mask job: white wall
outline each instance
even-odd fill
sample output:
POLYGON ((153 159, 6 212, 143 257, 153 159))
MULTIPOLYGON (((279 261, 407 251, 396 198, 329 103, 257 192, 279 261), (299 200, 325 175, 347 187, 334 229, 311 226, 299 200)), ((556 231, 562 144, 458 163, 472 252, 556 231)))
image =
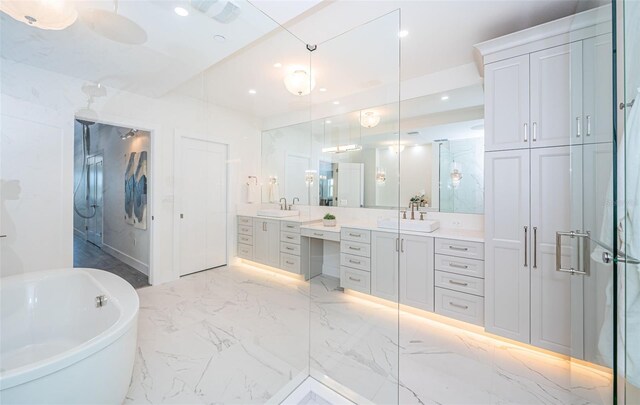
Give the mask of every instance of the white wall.
MULTIPOLYGON (((86 105, 87 99, 80 89, 84 81, 2 59, 1 119, 2 137, 0 141, 2 190, 2 212, 0 218, 0 232, 10 235, 2 243, 0 275, 7 275, 48 268, 72 266, 72 244, 73 218, 72 214, 74 115, 86 105)), ((172 94, 156 99, 108 88, 108 96, 97 99, 91 107, 98 115, 97 120, 103 123, 150 130, 152 146, 150 170, 153 174, 151 187, 152 199, 150 206, 153 217, 153 256, 151 260, 151 283, 155 284, 176 279, 179 273, 173 266, 174 197, 173 190, 174 137, 176 132, 229 144, 229 180, 228 223, 229 257, 235 256, 235 214, 237 204, 246 200, 246 177, 260 173, 260 129, 253 117, 189 98, 172 94)), ((80 118, 95 118, 80 114, 80 118)))
MULTIPOLYGON (((134 137, 122 140, 120 135, 130 129, 96 123, 90 127, 90 154, 103 153, 103 177, 104 181, 103 206, 103 248, 106 252, 114 255, 145 274, 149 275, 150 243, 150 215, 147 216, 147 229, 138 228, 126 223, 124 219, 124 179, 129 157, 132 152, 147 151, 150 159, 150 132, 139 130, 134 137)), ((82 149, 82 126, 76 122, 74 133, 75 138, 74 163, 74 185, 78 184, 81 175, 83 154, 82 149)), ((76 203, 80 212, 87 212, 83 204, 85 193, 85 180, 80 184, 76 198, 76 203)), ((86 220, 81 217, 74 212, 74 229, 77 233, 84 232, 86 220)), ((152 173, 147 169, 147 181, 152 181, 152 173)))

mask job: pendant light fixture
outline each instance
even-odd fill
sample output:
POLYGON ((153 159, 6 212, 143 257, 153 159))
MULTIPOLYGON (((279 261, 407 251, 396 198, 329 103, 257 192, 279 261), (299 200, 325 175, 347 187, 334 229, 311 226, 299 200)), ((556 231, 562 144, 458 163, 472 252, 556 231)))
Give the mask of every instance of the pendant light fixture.
POLYGON ((360 123, 362 127, 368 128, 372 128, 378 125, 380 121, 381 117, 380 116, 377 112, 373 111, 368 111, 364 112, 361 112, 360 123))
POLYGON ((290 68, 290 73, 287 74, 284 79, 284 84, 288 91, 295 95, 300 96, 308 95, 314 88, 316 83, 313 77, 308 72, 306 68, 297 66, 290 68))
POLYGON ((16 20, 36 28, 47 30, 62 30, 70 26, 76 21, 78 14, 71 1, 65 0, 2 0, 0 3, 0 10, 16 20))

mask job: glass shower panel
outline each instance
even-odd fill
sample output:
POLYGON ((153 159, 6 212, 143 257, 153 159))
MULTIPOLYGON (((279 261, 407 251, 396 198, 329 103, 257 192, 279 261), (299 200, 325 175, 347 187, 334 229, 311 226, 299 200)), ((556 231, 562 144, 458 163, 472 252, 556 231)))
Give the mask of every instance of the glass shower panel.
POLYGON ((399 146, 399 11, 395 11, 317 45, 311 56, 316 89, 312 92, 313 142, 319 162, 318 171, 323 174, 320 214, 330 212, 336 215, 340 240, 321 240, 324 260, 321 272, 310 280, 310 376, 357 403, 398 403, 398 315, 397 311, 400 243, 396 219, 398 214, 399 146), (391 229, 378 231, 376 223, 379 217, 389 217, 391 229), (366 207, 381 206, 385 208, 374 210, 366 207))
POLYGON ((616 220, 618 245, 617 262, 618 272, 622 287, 618 302, 619 319, 618 352, 619 397, 624 399, 627 404, 640 403, 640 240, 640 219, 637 214, 640 209, 640 166, 639 162, 640 150, 640 0, 628 0, 617 3, 621 10, 617 34, 622 38, 620 66, 618 70, 619 119, 618 151, 619 171, 617 215, 616 220))

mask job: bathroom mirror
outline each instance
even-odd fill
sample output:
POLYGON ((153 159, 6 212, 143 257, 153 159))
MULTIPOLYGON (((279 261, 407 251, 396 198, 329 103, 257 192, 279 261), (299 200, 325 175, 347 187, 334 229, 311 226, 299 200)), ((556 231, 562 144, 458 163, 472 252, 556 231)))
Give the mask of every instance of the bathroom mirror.
POLYGON ((411 201, 416 201, 422 210, 479 214, 483 212, 483 158, 484 148, 483 89, 478 85, 402 101, 400 108, 400 137, 397 132, 398 124, 397 104, 382 105, 266 131, 262 135, 262 201, 276 203, 282 196, 290 202, 297 197, 301 204, 370 208, 397 208, 399 198, 401 207, 409 206, 411 201))

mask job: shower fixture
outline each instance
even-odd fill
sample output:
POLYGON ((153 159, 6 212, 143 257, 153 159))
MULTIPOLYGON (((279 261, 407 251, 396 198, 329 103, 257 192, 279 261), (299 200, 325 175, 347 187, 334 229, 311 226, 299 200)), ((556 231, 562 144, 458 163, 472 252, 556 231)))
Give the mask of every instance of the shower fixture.
POLYGON ((80 211, 77 206, 77 194, 80 186, 85 178, 87 182, 85 186, 87 190, 88 188, 87 161, 87 157, 90 152, 90 127, 96 123, 94 122, 80 119, 76 119, 77 122, 81 124, 83 129, 82 138, 82 169, 80 178, 74 188, 73 197, 73 209, 77 215, 84 219, 88 219, 93 218, 96 214, 97 210, 94 205, 92 214, 85 214, 80 211))
POLYGON ((121 134, 121 139, 124 140, 134 137, 137 134, 138 130, 139 129, 131 129, 125 133, 121 134))

